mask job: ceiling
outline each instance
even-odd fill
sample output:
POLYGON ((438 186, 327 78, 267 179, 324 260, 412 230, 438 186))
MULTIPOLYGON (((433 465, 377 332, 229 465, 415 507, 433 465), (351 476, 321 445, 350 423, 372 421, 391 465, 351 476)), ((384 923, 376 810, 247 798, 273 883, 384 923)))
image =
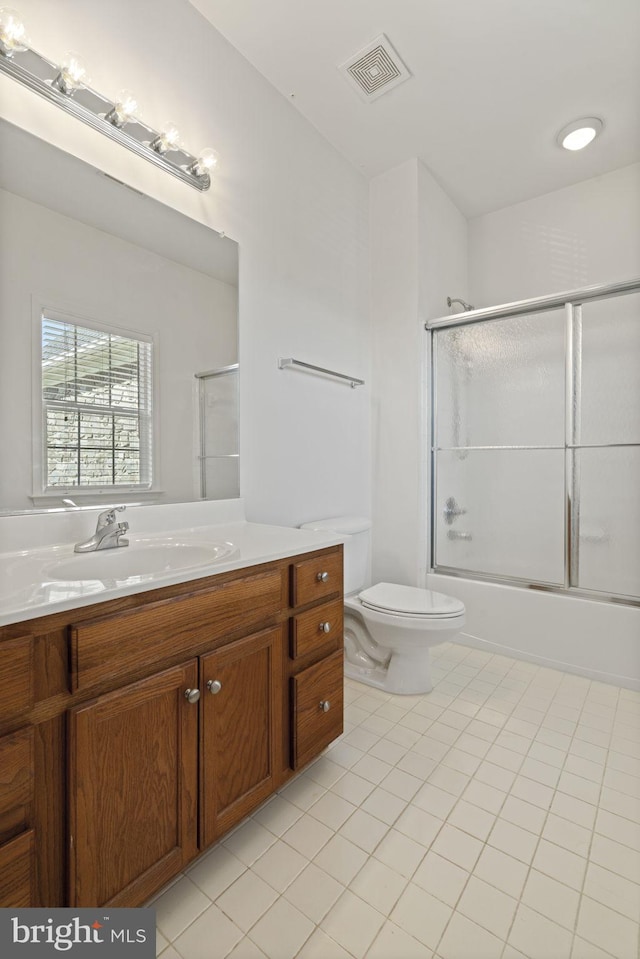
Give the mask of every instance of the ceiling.
POLYGON ((412 157, 419 157, 466 216, 474 216, 537 196, 640 160, 640 3, 636 0, 320 0, 189 0, 264 76, 365 176, 374 176, 412 157), (411 79, 371 102, 363 102, 337 67, 382 33, 386 34, 412 74, 411 79), (556 146, 555 137, 561 127, 580 116, 600 116, 606 126, 600 137, 582 153, 570 153, 556 146))

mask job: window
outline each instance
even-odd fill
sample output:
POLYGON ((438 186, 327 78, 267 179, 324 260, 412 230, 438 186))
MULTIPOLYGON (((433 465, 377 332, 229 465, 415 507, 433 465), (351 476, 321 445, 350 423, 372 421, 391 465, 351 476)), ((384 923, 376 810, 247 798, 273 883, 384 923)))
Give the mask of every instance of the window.
POLYGON ((150 337, 125 331, 78 324, 73 318, 46 309, 41 317, 42 446, 42 490, 47 493, 71 488, 91 491, 121 489, 149 489, 152 482, 152 386, 153 344, 150 337))

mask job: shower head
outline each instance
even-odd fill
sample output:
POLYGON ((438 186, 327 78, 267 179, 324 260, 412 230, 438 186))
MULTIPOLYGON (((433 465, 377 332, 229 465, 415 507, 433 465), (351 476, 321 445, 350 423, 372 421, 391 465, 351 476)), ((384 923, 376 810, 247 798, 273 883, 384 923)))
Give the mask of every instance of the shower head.
POLYGON ((456 303, 461 304, 465 312, 466 311, 470 311, 474 309, 473 305, 469 304, 465 301, 459 298, 455 298, 447 297, 447 306, 450 307, 456 303))

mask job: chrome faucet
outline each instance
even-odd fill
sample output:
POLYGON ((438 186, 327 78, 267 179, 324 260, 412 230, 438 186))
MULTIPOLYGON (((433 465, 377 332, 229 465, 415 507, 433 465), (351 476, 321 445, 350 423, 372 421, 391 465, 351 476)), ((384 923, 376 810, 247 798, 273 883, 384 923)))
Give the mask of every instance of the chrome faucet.
POLYGON ((122 536, 130 526, 127 522, 116 522, 116 511, 124 511, 126 507, 122 505, 104 511, 99 514, 95 533, 90 538, 75 545, 73 550, 78 553, 82 553, 112 548, 128 546, 130 541, 122 536))

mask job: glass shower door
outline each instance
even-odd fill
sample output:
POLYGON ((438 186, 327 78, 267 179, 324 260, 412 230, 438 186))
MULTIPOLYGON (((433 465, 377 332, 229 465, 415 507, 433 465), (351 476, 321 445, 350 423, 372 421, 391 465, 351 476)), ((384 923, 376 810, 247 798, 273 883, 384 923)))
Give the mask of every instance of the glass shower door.
POLYGON ((637 596, 640 591, 640 379, 640 294, 633 294, 584 304, 581 308, 581 366, 579 372, 580 413, 576 425, 576 443, 575 460, 579 547, 575 568, 576 585, 585 590, 593 590, 614 595, 637 596))
POLYGON ((640 293, 624 291, 623 295, 571 301, 553 310, 480 320, 465 324, 433 328, 432 565, 435 570, 543 587, 560 588, 624 602, 640 600, 640 293))
POLYGON ((434 331, 435 408, 434 415, 434 565, 440 570, 452 569, 494 577, 564 585, 565 545, 565 385, 564 368, 565 334, 564 310, 547 312, 434 331))

